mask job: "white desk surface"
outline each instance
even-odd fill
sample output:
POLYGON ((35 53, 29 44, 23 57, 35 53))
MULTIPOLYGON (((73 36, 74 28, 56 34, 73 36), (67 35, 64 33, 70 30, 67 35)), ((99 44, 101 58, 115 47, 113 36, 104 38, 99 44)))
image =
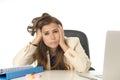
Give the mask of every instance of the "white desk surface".
MULTIPOLYGON (((40 73, 38 73, 40 76, 40 80, 103 80, 94 76, 99 74, 94 71, 91 71, 87 73, 78 73, 74 71, 66 70, 51 70, 49 71, 44 71, 40 73)), ((18 77, 20 78, 11 79, 14 80, 24 80, 24 77, 18 77)))

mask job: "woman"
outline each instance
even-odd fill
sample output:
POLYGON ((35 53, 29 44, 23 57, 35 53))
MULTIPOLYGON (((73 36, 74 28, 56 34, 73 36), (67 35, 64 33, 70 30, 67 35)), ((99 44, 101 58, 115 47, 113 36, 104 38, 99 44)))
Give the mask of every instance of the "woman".
POLYGON ((13 61, 13 65, 16 66, 20 66, 29 65, 33 63, 35 63, 35 66, 43 66, 45 70, 75 70, 81 72, 86 72, 89 70, 91 63, 89 59, 81 45, 79 38, 75 37, 64 37, 64 31, 62 27, 62 23, 56 18, 52 16, 47 13, 43 13, 41 17, 37 17, 32 20, 32 25, 27 27, 28 32, 30 32, 32 36, 35 34, 36 34, 34 39, 26 46, 21 50, 20 51, 15 57, 13 61))

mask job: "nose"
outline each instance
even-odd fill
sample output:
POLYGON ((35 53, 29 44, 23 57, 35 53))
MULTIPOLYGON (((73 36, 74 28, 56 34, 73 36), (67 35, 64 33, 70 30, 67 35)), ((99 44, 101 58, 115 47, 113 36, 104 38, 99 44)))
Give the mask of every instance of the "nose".
POLYGON ((50 37, 53 41, 55 39, 55 35, 53 34, 51 34, 50 37))

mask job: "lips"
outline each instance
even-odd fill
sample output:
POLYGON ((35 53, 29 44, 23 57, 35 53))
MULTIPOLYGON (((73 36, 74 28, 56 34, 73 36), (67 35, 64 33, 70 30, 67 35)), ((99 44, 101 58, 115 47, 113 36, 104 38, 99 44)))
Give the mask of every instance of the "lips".
POLYGON ((52 44, 50 45, 57 44, 57 41, 54 41, 49 43, 52 44))

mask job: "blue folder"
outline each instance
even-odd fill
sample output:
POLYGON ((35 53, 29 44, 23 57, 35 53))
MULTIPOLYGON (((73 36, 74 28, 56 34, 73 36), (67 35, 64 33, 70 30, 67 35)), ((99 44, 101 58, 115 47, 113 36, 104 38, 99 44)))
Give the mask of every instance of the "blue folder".
POLYGON ((10 72, 0 73, 0 80, 8 80, 19 77, 24 76, 27 74, 32 74, 36 73, 43 72, 43 66, 39 66, 37 67, 33 67, 21 70, 11 71, 10 72))

